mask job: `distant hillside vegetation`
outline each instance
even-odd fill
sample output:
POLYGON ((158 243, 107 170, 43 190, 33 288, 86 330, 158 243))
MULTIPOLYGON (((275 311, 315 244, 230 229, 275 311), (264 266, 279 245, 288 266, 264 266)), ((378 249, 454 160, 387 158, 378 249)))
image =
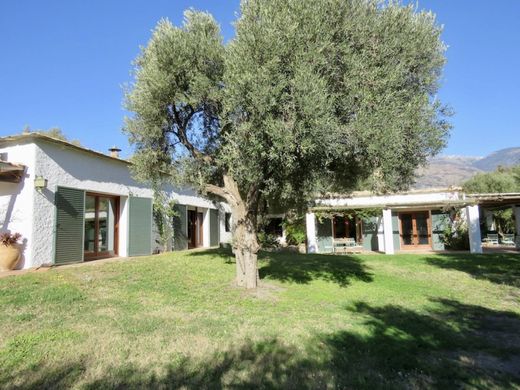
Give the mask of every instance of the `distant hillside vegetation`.
POLYGON ((413 188, 419 189, 430 188, 440 188, 452 186, 459 186, 464 182, 480 172, 489 172, 493 171, 499 166, 511 166, 520 164, 520 147, 514 147, 499 150, 483 157, 445 156, 436 157, 432 159, 427 167, 418 170, 418 178, 413 188))

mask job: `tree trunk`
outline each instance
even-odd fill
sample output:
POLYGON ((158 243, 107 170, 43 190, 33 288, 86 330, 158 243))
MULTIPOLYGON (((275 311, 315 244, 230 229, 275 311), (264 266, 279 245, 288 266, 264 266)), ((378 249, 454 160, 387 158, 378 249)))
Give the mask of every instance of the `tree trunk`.
POLYGON ((233 236, 233 246, 235 254, 236 266, 236 279, 237 285, 248 289, 257 288, 259 278, 258 273, 257 254, 259 247, 256 236, 256 229, 247 216, 240 218, 240 214, 232 213, 233 218, 236 222, 235 229, 233 236))
POLYGON ((231 212, 233 221, 233 247, 236 263, 236 281, 237 285, 249 289, 257 288, 259 278, 257 260, 257 254, 260 248, 256 236, 257 190, 252 189, 245 200, 243 198, 234 179, 224 174, 224 186, 220 187, 213 185, 207 185, 205 190, 226 199, 231 208, 231 212))

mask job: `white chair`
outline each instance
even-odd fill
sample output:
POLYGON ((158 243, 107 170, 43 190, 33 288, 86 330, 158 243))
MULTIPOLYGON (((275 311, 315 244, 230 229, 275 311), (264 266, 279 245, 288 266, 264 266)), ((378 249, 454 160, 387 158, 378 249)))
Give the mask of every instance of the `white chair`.
POLYGON ((502 245, 511 246, 515 246, 515 239, 514 234, 504 234, 502 239, 501 242, 502 245))
POLYGON ((493 245, 499 245, 499 238, 498 234, 487 234, 487 240, 488 244, 493 245))

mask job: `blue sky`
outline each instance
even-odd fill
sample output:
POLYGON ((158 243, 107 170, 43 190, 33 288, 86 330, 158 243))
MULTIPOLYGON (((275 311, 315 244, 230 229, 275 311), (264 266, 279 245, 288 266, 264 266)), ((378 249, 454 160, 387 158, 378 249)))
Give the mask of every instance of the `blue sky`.
MULTIPOLYGON (((5 0, 0 3, 0 38, 1 44, 0 79, 0 136, 18 133, 27 125, 34 129, 46 129, 59 126, 70 138, 79 140, 86 146, 103 152, 114 143, 123 148, 125 156, 131 151, 121 129, 124 117, 122 85, 131 81, 131 61, 138 55, 140 45, 145 45, 154 26, 160 18, 165 17, 180 25, 184 9, 191 7, 210 11, 221 24, 225 38, 230 39, 234 33, 232 23, 238 10, 239 0, 125 0, 45 0, 5 0)), ((520 145, 520 32, 518 25, 520 14, 520 0, 502 0, 494 2, 483 0, 424 0, 419 2, 419 7, 434 11, 440 24, 445 26, 443 40, 450 46, 447 53, 448 61, 439 95, 442 101, 451 105, 456 113, 452 120, 454 126, 449 144, 442 154, 484 155, 501 148, 520 145)))

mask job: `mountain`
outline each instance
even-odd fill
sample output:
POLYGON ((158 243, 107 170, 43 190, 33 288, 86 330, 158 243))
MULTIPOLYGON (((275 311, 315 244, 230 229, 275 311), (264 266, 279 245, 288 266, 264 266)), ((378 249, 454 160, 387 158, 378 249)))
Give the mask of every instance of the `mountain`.
POLYGON ((483 157, 447 156, 441 156, 432 158, 427 166, 418 170, 418 178, 413 188, 417 189, 434 188, 445 188, 451 186, 460 186, 462 183, 478 173, 494 171, 498 166, 510 166, 520 164, 520 147, 513 147, 499 150, 483 157))
POLYGON ((510 166, 520 164, 520 147, 511 147, 494 152, 487 156, 474 162, 473 166, 487 172, 495 170, 499 165, 506 166, 510 166))

